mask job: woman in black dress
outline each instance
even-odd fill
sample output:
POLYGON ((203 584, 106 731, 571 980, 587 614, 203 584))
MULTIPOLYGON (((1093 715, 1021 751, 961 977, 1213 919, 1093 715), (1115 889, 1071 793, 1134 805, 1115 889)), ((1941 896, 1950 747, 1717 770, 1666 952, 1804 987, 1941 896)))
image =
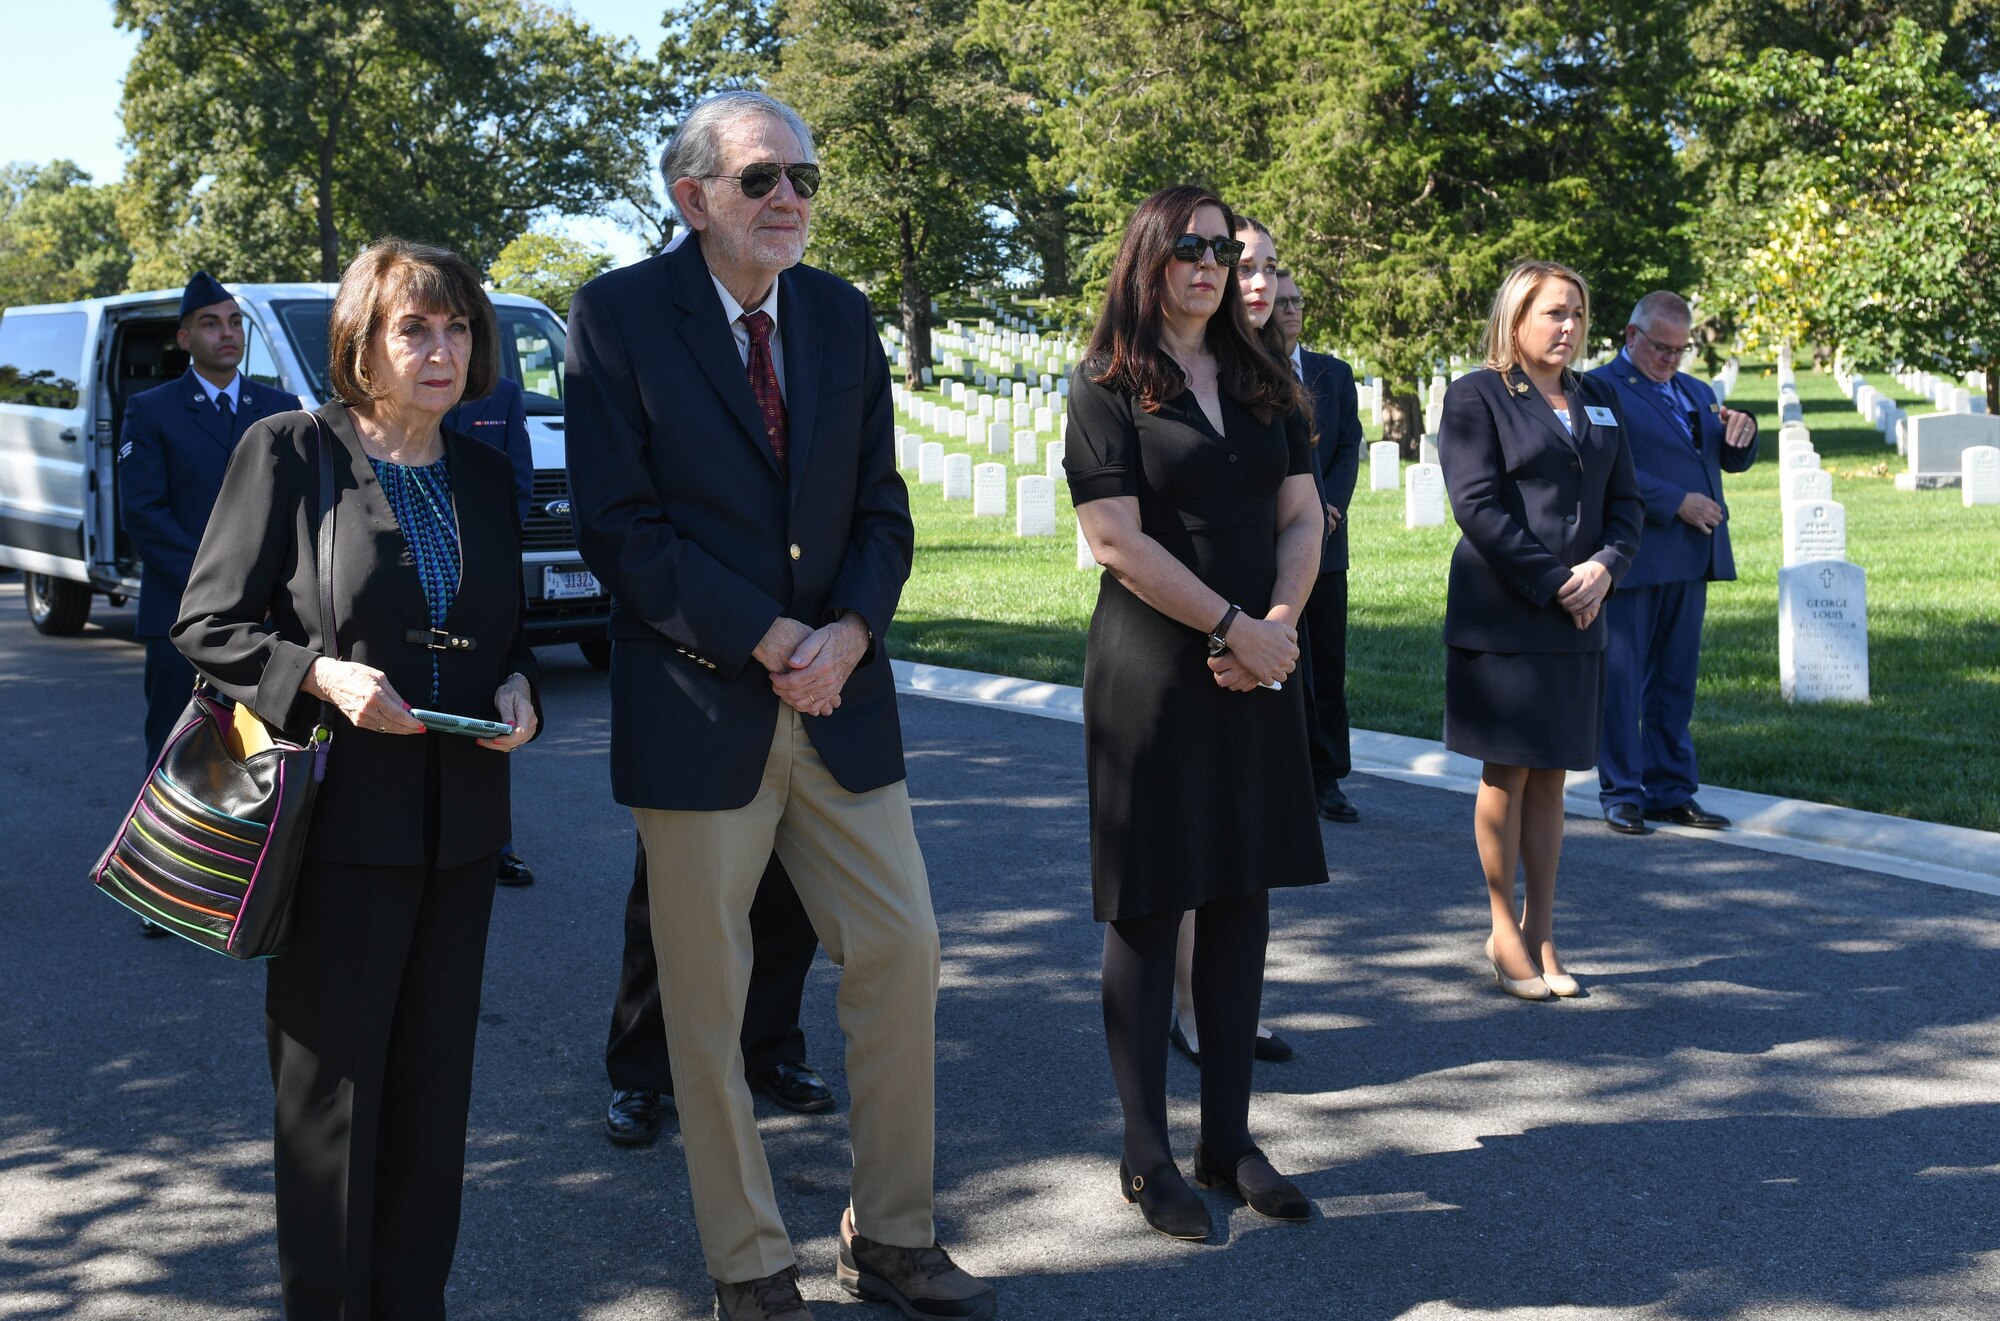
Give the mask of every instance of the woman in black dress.
POLYGON ((1201 1043, 1201 1137, 1195 1152, 1195 1182, 1230 1187, 1262 1214, 1304 1220, 1308 1202, 1260 1153, 1248 1133, 1248 1099, 1272 887, 1323 883, 1327 874, 1312 794, 1301 690, 1288 680, 1298 657, 1296 623, 1319 563, 1321 521, 1295 379, 1255 343, 1228 267, 1241 253, 1230 209, 1203 189, 1179 186, 1146 199, 1127 226, 1091 349, 1073 378, 1066 470, 1083 531, 1104 573, 1086 652, 1085 707, 1095 917, 1107 923, 1102 983, 1108 1047, 1125 1119, 1121 1188, 1156 1230, 1196 1239, 1211 1232, 1207 1208, 1182 1179, 1168 1140, 1164 1081, 1177 933, 1184 911, 1196 911, 1194 1000, 1201 1043))
POLYGON ((1526 262, 1512 270, 1495 298, 1485 337, 1485 368, 1457 380, 1447 390, 1439 436, 1439 459, 1461 537, 1451 560, 1444 632, 1447 654, 1444 732, 1447 748, 1484 762, 1475 809, 1475 837, 1488 888, 1492 930, 1485 949, 1500 988, 1525 1000, 1575 995, 1581 988, 1563 969, 1553 938, 1553 901, 1562 840, 1565 771, 1595 765, 1603 710, 1605 629, 1598 619, 1601 604, 1636 552, 1644 509, 1613 391, 1568 370, 1588 331, 1588 292, 1580 275, 1553 262, 1526 262), (1516 866, 1525 869, 1525 903, 1515 909, 1516 866))

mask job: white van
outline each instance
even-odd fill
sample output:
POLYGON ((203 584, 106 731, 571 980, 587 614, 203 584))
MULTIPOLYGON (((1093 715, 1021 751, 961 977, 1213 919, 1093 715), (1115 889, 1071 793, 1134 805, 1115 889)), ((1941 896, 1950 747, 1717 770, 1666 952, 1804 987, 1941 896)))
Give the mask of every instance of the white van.
MULTIPOLYGON (((116 461, 127 398, 184 374, 189 356, 175 345, 180 291, 156 291, 5 310, 0 316, 0 565, 24 571, 30 620, 45 635, 71 634, 83 628, 97 595, 121 606, 143 591, 142 567, 120 526, 116 461)), ((502 373, 523 385, 534 461, 534 494, 522 537, 529 638, 536 646, 576 641, 595 666, 608 665, 608 598, 576 552, 568 497, 561 397, 566 330, 551 309, 528 297, 494 293, 502 373)), ((227 284, 244 315, 245 350, 239 370, 254 380, 298 396, 305 408, 331 397, 326 376, 328 321, 336 286, 329 284, 227 284)))

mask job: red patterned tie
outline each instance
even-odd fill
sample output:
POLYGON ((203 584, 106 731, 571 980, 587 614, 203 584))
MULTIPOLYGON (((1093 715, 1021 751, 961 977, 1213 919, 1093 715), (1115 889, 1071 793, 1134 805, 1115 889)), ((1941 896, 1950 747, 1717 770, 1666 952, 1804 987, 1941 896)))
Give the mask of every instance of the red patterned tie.
POLYGON ((765 423, 767 439, 782 471, 786 468, 788 443, 786 411, 773 363, 770 348, 771 317, 760 310, 740 317, 749 334, 748 378, 765 423))

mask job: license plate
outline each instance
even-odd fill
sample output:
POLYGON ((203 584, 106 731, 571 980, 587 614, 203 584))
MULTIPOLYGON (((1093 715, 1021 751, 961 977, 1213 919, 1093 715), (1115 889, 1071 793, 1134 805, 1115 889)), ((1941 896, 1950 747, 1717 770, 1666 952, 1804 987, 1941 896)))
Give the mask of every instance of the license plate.
POLYGON ((561 600, 593 597, 603 595, 603 588, 591 572, 583 569, 562 569, 547 566, 544 570, 543 598, 549 600, 561 600))

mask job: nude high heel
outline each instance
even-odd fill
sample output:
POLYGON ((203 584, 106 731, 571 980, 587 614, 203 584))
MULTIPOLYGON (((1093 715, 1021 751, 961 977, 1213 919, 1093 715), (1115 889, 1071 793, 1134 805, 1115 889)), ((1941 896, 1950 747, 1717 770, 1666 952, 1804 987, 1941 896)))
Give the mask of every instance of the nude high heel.
POLYGON ((1514 979, 1505 975, 1497 961, 1493 937, 1489 935, 1485 943, 1485 952, 1493 969, 1497 984, 1508 994, 1524 1000, 1543 1001, 1554 998, 1554 993, 1543 977, 1539 975, 1526 979, 1514 979))

